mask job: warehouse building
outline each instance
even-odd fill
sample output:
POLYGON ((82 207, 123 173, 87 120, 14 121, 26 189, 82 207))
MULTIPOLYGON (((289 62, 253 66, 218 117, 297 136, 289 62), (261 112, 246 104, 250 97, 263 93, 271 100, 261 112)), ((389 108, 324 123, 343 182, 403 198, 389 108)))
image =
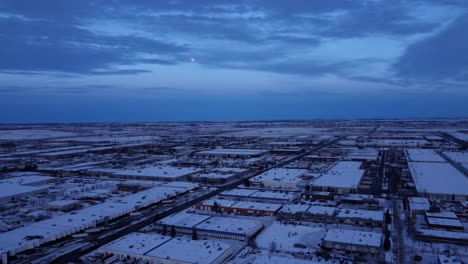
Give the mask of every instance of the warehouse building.
POLYGON ((224 199, 228 199, 240 201, 246 201, 259 202, 272 203, 285 204, 289 203, 293 201, 298 197, 298 193, 294 192, 280 192, 266 191, 262 190, 262 191, 251 189, 233 189, 226 191, 222 192, 219 196, 219 198, 224 199))
POLYGON ((195 232, 200 236, 207 236, 228 239, 247 241, 256 234, 263 228, 263 224, 261 222, 252 220, 235 218, 221 217, 215 217, 197 214, 190 214, 185 212, 181 212, 172 215, 160 220, 153 224, 153 227, 157 230, 165 232, 169 232, 173 227, 176 231, 176 233, 189 234, 195 232))
POLYGON ((302 177, 307 171, 299 169, 295 169, 275 168, 258 175, 251 179, 251 183, 256 186, 259 186, 272 189, 296 189, 304 185, 305 183, 302 177))
POLYGON ((183 238, 173 238, 157 234, 132 233, 100 247, 99 251, 105 255, 112 255, 117 256, 119 260, 134 262, 144 261, 151 264, 178 264, 199 263, 216 264, 223 263, 227 258, 233 254, 233 247, 229 243, 213 240, 206 240, 202 241, 183 238))
POLYGON ((364 175, 365 171, 364 169, 361 169, 361 162, 349 161, 341 161, 336 163, 331 169, 318 178, 310 185, 313 190, 331 192, 341 194, 351 193, 355 193, 358 188, 361 181, 364 175))
POLYGON ((355 230, 337 229, 329 229, 323 241, 323 246, 326 248, 341 250, 345 250, 357 252, 370 253, 374 254, 379 252, 381 247, 382 239, 382 235, 381 233, 362 231, 355 230))
POLYGON ((255 157, 259 157, 269 152, 267 151, 269 150, 251 149, 226 149, 220 148, 218 149, 214 149, 197 152, 195 155, 198 157, 211 158, 240 158, 242 159, 255 157))
POLYGON ((337 214, 336 219, 338 223, 354 225, 360 226, 375 227, 382 227, 384 222, 384 215, 383 211, 374 211, 370 210, 356 209, 340 208, 337 214))
POLYGON ((227 213, 231 213, 245 215, 254 215, 271 216, 276 215, 283 205, 280 204, 264 203, 245 201, 237 201, 225 200, 217 199, 219 200, 209 199, 202 202, 196 205, 196 208, 201 210, 212 211, 227 213))

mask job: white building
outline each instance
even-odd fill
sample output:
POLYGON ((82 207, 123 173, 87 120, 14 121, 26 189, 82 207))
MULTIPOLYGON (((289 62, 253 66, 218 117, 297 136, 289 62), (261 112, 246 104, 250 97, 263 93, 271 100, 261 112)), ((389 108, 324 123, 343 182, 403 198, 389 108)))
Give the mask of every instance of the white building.
POLYGON ((312 189, 322 191, 334 192, 340 194, 357 192, 356 191, 364 175, 365 171, 364 169, 361 169, 361 162, 349 161, 340 161, 335 164, 331 169, 321 176, 314 181, 311 185, 312 189))
POLYGON ((99 251, 105 255, 112 254, 116 256, 121 260, 134 261, 146 261, 151 264, 179 264, 198 263, 217 264, 221 263, 233 253, 232 245, 224 242, 213 240, 193 240, 185 238, 174 238, 157 234, 135 233, 130 234, 118 239, 101 247, 99 251))
POLYGON ((302 177, 307 171, 305 170, 297 169, 275 168, 258 175, 251 179, 251 183, 254 185, 259 185, 263 187, 275 189, 296 189, 304 185, 305 183, 302 177))
POLYGON ((373 253, 378 253, 381 246, 382 240, 382 235, 381 233, 362 231, 355 230, 337 229, 329 229, 323 241, 323 246, 327 248, 331 248, 341 250, 345 250, 362 252, 373 253))

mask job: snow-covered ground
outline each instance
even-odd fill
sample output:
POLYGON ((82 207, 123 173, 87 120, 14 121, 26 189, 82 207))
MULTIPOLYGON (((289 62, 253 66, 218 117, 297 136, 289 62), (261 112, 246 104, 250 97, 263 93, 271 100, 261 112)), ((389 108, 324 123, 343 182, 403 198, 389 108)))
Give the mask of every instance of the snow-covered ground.
POLYGON ((76 135, 74 133, 58 131, 48 130, 3 130, 1 131, 0 132, 0 140, 25 140, 44 139, 60 137, 72 136, 76 135))

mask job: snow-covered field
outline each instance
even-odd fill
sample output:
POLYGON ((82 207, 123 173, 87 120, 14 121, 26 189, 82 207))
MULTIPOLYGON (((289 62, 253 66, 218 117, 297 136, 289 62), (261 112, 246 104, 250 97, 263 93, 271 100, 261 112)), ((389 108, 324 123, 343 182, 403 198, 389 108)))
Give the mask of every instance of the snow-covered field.
POLYGON ((12 140, 43 139, 61 137, 72 136, 76 135, 74 133, 58 131, 48 130, 3 130, 1 131, 0 132, 0 140, 12 140))

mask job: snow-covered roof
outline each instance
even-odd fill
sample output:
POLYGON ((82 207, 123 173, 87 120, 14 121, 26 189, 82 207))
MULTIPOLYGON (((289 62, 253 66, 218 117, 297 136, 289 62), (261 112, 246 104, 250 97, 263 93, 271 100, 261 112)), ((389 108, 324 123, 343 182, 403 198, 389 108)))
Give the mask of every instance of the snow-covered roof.
POLYGON ((202 205, 213 206, 216 201, 217 205, 224 207, 231 207, 238 202, 235 201, 222 199, 208 199, 201 202, 202 205))
POLYGON ((254 193, 249 197, 262 198, 269 199, 288 200, 292 199, 294 196, 294 194, 290 193, 285 193, 269 191, 258 191, 254 193))
POLYGON ((434 217, 427 217, 427 220, 428 224, 432 225, 447 226, 455 227, 459 228, 463 228, 463 226, 461 222, 457 219, 440 218, 434 217))
POLYGON ((233 205, 232 207, 236 208, 247 209, 259 210, 268 211, 278 211, 282 206, 281 204, 269 203, 256 202, 244 201, 240 201, 233 205))
POLYGON ((427 193, 451 195, 451 194, 460 195, 468 195, 468 178, 450 164, 445 162, 409 162, 408 165, 410 169, 417 191, 421 193, 427 193))
POLYGON ((227 155, 246 156, 255 156, 264 154, 264 153, 268 152, 267 150, 255 149, 231 149, 217 148, 219 149, 214 149, 197 152, 197 154, 202 155, 227 155))
POLYGON ((57 200, 46 203, 48 206, 59 207, 65 206, 72 205, 79 203, 79 201, 75 200, 57 200))
POLYGON ((340 208, 338 211, 337 218, 352 218, 365 219, 375 221, 383 221, 383 211, 374 211, 370 210, 356 209, 340 208))
POLYGON ((237 218, 225 217, 212 217, 197 225, 196 228, 198 230, 211 231, 224 233, 241 235, 248 236, 252 235, 262 228, 264 226, 261 222, 253 220, 237 218))
POLYGON ((447 157, 455 162, 464 163, 468 163, 468 152, 443 152, 447 157))
POLYGON ((280 212, 285 213, 293 214, 300 213, 305 213, 310 207, 310 205, 293 204, 289 204, 284 206, 283 207, 280 211, 280 212))
POLYGON ((382 238, 382 234, 380 233, 354 230, 338 229, 332 228, 334 229, 329 229, 324 239, 324 241, 334 242, 339 243, 363 246, 380 247, 382 238))
POLYGON ((148 256, 163 259, 169 259, 183 263, 213 263, 217 259, 222 256, 228 251, 232 250, 232 245, 216 240, 193 240, 185 238, 176 238, 167 242, 146 254, 148 256))
POLYGON ((252 182, 277 182, 294 183, 302 181, 301 176, 305 174, 307 170, 296 169, 276 168, 275 168, 258 175, 251 179, 252 182))
POLYGON ((326 215, 330 216, 334 214, 336 210, 336 208, 335 207, 331 207, 323 206, 312 205, 307 211, 307 213, 317 215, 326 215))
POLYGON ((435 237, 441 238, 454 239, 468 241, 468 233, 466 232, 455 232, 442 230, 432 229, 426 229, 420 228, 415 230, 417 235, 421 235, 435 237))
POLYGON ((26 179, 29 177, 33 177, 35 178, 44 176, 26 176, 24 177, 17 177, 0 180, 0 199, 2 199, 30 193, 34 193, 38 192, 47 191, 49 186, 48 185, 36 186, 23 185, 21 182, 32 183, 26 179))
POLYGON ((320 263, 315 261, 311 262, 310 260, 305 260, 292 257, 294 256, 289 257, 281 256, 277 256, 270 254, 255 254, 253 260, 249 261, 250 264, 316 264, 320 263))
POLYGON ((173 226, 180 227, 191 228, 210 218, 210 216, 197 214, 190 214, 185 212, 181 212, 169 216, 162 219, 157 222, 158 224, 170 226, 175 225, 173 226))
POLYGON ((335 164, 331 169, 313 182, 314 186, 330 187, 339 188, 357 188, 363 176, 365 171, 361 168, 360 170, 361 162, 347 161, 340 161, 335 164))
POLYGON ((228 190, 221 193, 222 196, 236 196, 247 197, 251 195, 256 192, 257 192, 257 190, 249 189, 230 189, 232 190, 228 190))
POLYGON ((171 237, 153 233, 149 234, 143 233, 130 233, 101 247, 100 250, 114 252, 120 252, 126 254, 143 255, 152 250, 171 239, 171 237))
POLYGON ((447 218, 450 219, 458 219, 457 215, 453 212, 449 211, 437 212, 432 212, 426 211, 425 213, 427 217, 447 218))
POLYGON ((181 167, 161 166, 149 166, 151 167, 138 168, 118 169, 114 169, 96 170, 101 171, 110 172, 115 175, 128 176, 134 176, 152 178, 173 178, 171 179, 180 178, 189 175, 196 172, 200 172, 202 169, 192 168, 181 167))
POLYGON ((72 212, 53 217, 53 218, 41 221, 7 232, 0 234, 0 253, 7 252, 17 253, 57 239, 95 225, 98 222, 100 222, 107 218, 112 219, 119 217, 137 210, 138 208, 148 206, 174 196, 185 191, 183 188, 173 188, 161 186, 157 186, 137 193, 121 197, 114 197, 110 198, 103 203, 88 207, 72 212), (39 236, 43 238, 27 239, 28 236, 39 236))
POLYGON ((417 162, 445 162, 445 160, 438 154, 433 150, 429 149, 409 149, 405 150, 408 161, 417 162))
POLYGON ((47 182, 53 181, 56 179, 55 177, 38 175, 29 175, 25 176, 21 176, 0 180, 0 184, 5 183, 12 183, 14 182, 23 185, 38 185, 47 182))

